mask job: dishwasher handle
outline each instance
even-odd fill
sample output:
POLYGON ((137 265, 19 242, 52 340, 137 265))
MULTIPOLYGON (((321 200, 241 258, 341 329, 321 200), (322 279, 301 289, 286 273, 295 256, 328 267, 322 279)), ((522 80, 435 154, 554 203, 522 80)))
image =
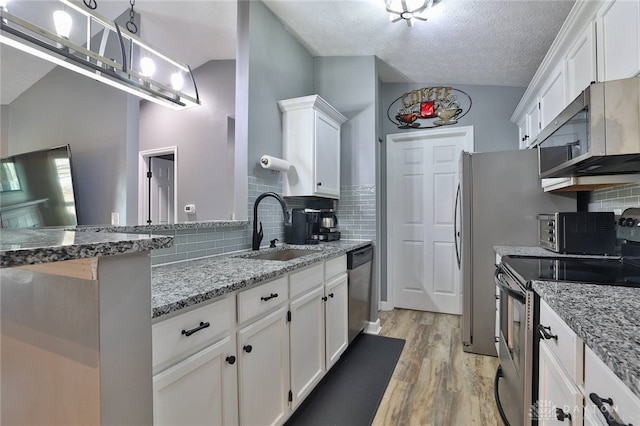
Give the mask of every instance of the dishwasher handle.
POLYGON ((347 253, 347 269, 352 270, 368 262, 371 262, 373 258, 373 245, 367 245, 367 246, 351 251, 347 253))

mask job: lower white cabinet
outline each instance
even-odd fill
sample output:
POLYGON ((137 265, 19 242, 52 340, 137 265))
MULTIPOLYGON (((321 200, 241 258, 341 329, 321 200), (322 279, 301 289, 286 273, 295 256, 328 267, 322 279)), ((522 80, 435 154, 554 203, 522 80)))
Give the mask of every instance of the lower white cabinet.
POLYGON ((325 357, 327 370, 331 368, 346 349, 348 345, 348 281, 346 273, 343 273, 325 284, 325 317, 326 353, 325 357))
POLYGON ((233 425, 238 423, 237 364, 235 355, 235 336, 225 336, 224 338, 160 373, 153 376, 154 425, 233 425))
POLYGON ((289 393, 290 389, 289 374, 289 328, 287 322, 287 307, 284 306, 254 322, 238 331, 238 348, 239 368, 238 372, 239 390, 239 401, 240 423, 244 425, 271 425, 280 424, 289 413, 289 393))
POLYGON ((636 425, 640 424, 640 400, 591 349, 587 347, 585 351, 585 410, 593 417, 598 419, 597 424, 607 424, 605 419, 608 414, 617 420, 619 424, 631 424, 636 425))
POLYGON ((565 372, 546 342, 542 341, 539 348, 539 387, 538 410, 538 420, 540 425, 566 424, 571 425, 583 425, 583 395, 573 381, 565 372))
POLYGON ((153 365, 154 425, 188 425, 261 426, 282 424, 313 389, 348 347, 348 291, 345 255, 277 278, 271 281, 224 297, 212 303, 192 309, 153 325, 153 365))
POLYGON ((291 374, 292 408, 296 407, 321 379, 325 370, 325 338, 324 311, 325 307, 324 296, 324 288, 321 286, 290 302, 291 315, 290 332, 290 368, 291 374))

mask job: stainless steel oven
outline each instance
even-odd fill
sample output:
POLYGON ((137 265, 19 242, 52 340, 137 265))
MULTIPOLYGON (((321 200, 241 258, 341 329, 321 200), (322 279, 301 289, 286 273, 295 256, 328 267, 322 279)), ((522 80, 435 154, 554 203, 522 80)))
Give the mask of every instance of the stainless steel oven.
POLYGON ((535 396, 533 392, 537 366, 536 356, 537 352, 537 339, 533 338, 537 319, 535 296, 534 292, 526 289, 525 283, 521 281, 501 263, 496 270, 495 279, 499 301, 499 321, 498 354, 500 366, 496 374, 494 393, 503 422, 507 425, 521 425, 530 424, 532 420, 530 410, 533 405, 535 396))

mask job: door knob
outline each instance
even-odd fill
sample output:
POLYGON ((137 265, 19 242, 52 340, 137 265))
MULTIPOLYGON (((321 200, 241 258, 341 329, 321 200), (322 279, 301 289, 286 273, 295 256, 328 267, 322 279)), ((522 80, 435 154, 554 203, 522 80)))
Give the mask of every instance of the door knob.
POLYGON ((250 345, 245 345, 243 348, 243 350, 247 353, 251 353, 252 351, 252 346, 250 345))
POLYGON ((231 355, 226 357, 226 361, 231 365, 233 365, 235 363, 236 359, 236 357, 231 355))

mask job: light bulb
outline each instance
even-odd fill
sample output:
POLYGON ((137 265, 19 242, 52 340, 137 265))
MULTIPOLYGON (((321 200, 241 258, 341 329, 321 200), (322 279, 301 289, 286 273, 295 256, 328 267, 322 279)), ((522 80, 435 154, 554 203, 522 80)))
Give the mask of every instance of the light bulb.
POLYGON ((155 71, 155 65, 153 61, 150 57, 144 57, 140 59, 141 74, 144 76, 149 77, 153 76, 153 75, 155 71))
POLYGON ((182 73, 178 72, 171 74, 171 84, 173 88, 173 89, 178 91, 181 90, 184 84, 184 79, 182 75, 182 73))
POLYGON ((70 15, 66 12, 61 10, 56 10, 53 14, 54 23, 58 36, 68 39, 71 31, 72 23, 72 19, 70 15))

